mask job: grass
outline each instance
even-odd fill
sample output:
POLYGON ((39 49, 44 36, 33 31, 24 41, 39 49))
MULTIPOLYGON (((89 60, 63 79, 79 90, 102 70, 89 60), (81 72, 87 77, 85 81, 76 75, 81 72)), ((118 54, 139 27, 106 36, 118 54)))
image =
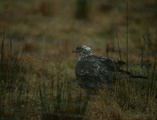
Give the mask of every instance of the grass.
POLYGON ((154 8, 154 2, 156 1, 151 0, 146 3, 137 2, 135 8, 130 7, 135 1, 129 1, 128 12, 125 7, 120 7, 123 3, 123 1, 117 3, 117 6, 111 6, 115 4, 109 4, 109 8, 103 9, 103 6, 108 6, 108 4, 99 4, 104 1, 99 0, 97 3, 93 2, 88 4, 90 9, 88 12, 88 20, 75 21, 75 1, 64 1, 60 0, 51 2, 49 1, 35 1, 17 1, 15 4, 10 1, 1 1, 0 6, 1 21, 0 23, 1 29, 5 25, 6 30, 0 30, 0 35, 2 39, 0 50, 1 50, 0 67, 0 115, 1 119, 54 119, 100 119, 98 120, 107 119, 145 119, 156 119, 157 109, 156 92, 157 94, 156 80, 157 76, 156 67, 156 59, 153 54, 156 54, 156 31, 154 12, 150 10, 146 12, 139 8, 148 7, 154 8), (127 55, 129 64, 128 71, 139 74, 147 74, 150 76, 148 80, 142 80, 136 79, 128 80, 125 78, 117 80, 111 92, 105 89, 90 99, 86 98, 85 91, 80 88, 76 83, 74 68, 76 64, 78 56, 72 53, 72 51, 76 46, 84 44, 91 47, 94 54, 106 56, 125 61, 127 55), (125 31, 127 23, 129 27, 127 32, 125 31), (4 7, 9 6, 7 10, 4 7), (10 13, 13 16, 9 17, 10 13), (128 13, 126 16, 126 10, 128 13))

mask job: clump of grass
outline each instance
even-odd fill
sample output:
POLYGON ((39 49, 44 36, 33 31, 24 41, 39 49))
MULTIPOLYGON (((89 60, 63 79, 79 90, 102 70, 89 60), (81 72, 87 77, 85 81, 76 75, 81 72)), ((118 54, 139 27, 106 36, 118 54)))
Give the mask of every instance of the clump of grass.
MULTIPOLYGON (((4 34, 2 39, 1 48, 0 66, 0 112, 1 120, 4 117, 9 116, 14 113, 13 112, 12 109, 7 109, 11 106, 9 106, 10 102, 13 101, 14 101, 12 97, 16 94, 13 94, 17 91, 19 91, 18 97, 19 96, 20 98, 22 91, 23 93, 23 83, 24 83, 26 79, 25 80, 26 70, 27 70, 25 64, 24 59, 19 55, 14 55, 12 52, 12 44, 11 40, 10 43, 6 50, 4 47, 5 47, 4 41, 5 43, 5 34, 4 34), (7 104, 8 102, 9 104, 7 104)), ((13 117, 12 115, 11 117, 13 117)))
POLYGON ((5 43, 4 38, 5 40, 4 35, 2 41, 1 46, 1 50, 0 67, 0 78, 1 86, 3 83, 6 87, 7 89, 10 85, 11 86, 14 88, 16 83, 24 81, 25 79, 23 75, 26 73, 26 67, 24 62, 24 58, 23 60, 22 56, 18 55, 14 55, 12 52, 12 44, 11 40, 10 43, 8 47, 7 46, 7 50, 5 50, 4 45, 5 47, 4 41, 5 43))
POLYGON ((51 85, 49 89, 46 89, 46 86, 44 80, 42 84, 42 89, 40 85, 39 87, 39 91, 41 103, 42 113, 42 118, 48 120, 54 120, 58 119, 65 120, 71 120, 76 119, 81 120, 85 118, 86 109, 88 104, 88 100, 87 98, 84 102, 83 100, 82 93, 78 92, 72 90, 72 82, 71 84, 72 79, 67 77, 69 76, 66 72, 66 71, 60 69, 57 73, 56 76, 57 74, 56 78, 51 80, 51 85), (64 74, 63 77, 62 76, 61 78, 62 74, 64 74), (56 80, 58 81, 55 81, 56 80))

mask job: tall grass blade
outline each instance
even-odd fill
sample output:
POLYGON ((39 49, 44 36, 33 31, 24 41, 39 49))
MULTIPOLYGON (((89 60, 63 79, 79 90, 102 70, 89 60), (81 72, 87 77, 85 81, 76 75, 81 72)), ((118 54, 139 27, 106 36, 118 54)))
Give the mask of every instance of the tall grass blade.
POLYGON ((57 74, 58 77, 57 82, 57 90, 56 101, 55 112, 61 112, 61 91, 62 87, 61 89, 62 84, 61 86, 62 83, 60 83, 59 74, 58 72, 58 76, 57 74))
POLYGON ((76 99, 75 103, 79 104, 79 106, 77 106, 77 108, 75 112, 76 114, 81 115, 81 105, 82 93, 79 93, 79 95, 76 99))
POLYGON ((156 64, 156 59, 157 59, 156 55, 153 50, 152 50, 150 45, 148 43, 144 36, 142 35, 143 38, 149 48, 154 56, 154 63, 152 75, 151 82, 150 93, 153 93, 155 88, 155 83, 156 79, 155 78, 156 64))
POLYGON ((121 55, 121 51, 119 46, 119 42, 118 35, 116 34, 118 46, 119 52, 120 60, 122 60, 121 55))
MULTIPOLYGON (((150 31, 148 26, 147 28, 147 40, 149 44, 150 46, 151 44, 150 35, 150 31)), ((147 23, 148 23, 148 22, 147 21, 147 23)))
POLYGON ((1 61, 0 65, 1 69, 0 67, 0 73, 1 79, 0 77, 1 80, 0 81, 3 80, 3 76, 4 72, 3 73, 4 69, 4 46, 5 32, 5 27, 4 27, 2 40, 1 49, 1 58, 0 63, 1 61))
POLYGON ((142 36, 143 38, 149 48, 154 56, 156 57, 156 55, 152 49, 151 48, 149 44, 143 35, 142 36))
POLYGON ((106 48, 107 58, 110 56, 108 56, 109 52, 109 46, 107 44, 106 48))
POLYGON ((9 39, 10 49, 10 54, 12 54, 12 44, 11 39, 9 39))
POLYGON ((51 85, 51 97, 52 101, 54 98, 54 94, 53 90, 54 86, 54 80, 52 76, 51 85))
POLYGON ((142 68, 143 71, 143 65, 144 55, 145 43, 144 44, 141 48, 142 56, 141 57, 141 61, 140 65, 142 68))
POLYGON ((127 65, 127 72, 128 70, 129 65, 128 60, 128 53, 129 55, 128 50, 128 31, 129 33, 128 28, 128 0, 127 1, 127 36, 126 40, 127 46, 127 63, 126 61, 127 65))
POLYGON ((4 57, 4 35, 3 35, 1 48, 1 61, 3 61, 4 57))
MULTIPOLYGON (((39 87, 39 91, 41 103, 42 113, 43 114, 45 110, 44 108, 45 108, 43 101, 43 97, 42 92, 40 86, 39 87)), ((43 119, 44 119, 44 118, 43 117, 43 119)))

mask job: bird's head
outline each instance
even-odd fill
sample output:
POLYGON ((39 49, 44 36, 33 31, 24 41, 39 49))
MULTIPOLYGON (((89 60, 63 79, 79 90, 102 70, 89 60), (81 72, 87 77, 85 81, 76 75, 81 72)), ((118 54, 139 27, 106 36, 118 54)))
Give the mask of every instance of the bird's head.
POLYGON ((75 52, 81 57, 85 56, 92 55, 92 53, 91 48, 84 45, 80 46, 79 46, 72 51, 75 52))

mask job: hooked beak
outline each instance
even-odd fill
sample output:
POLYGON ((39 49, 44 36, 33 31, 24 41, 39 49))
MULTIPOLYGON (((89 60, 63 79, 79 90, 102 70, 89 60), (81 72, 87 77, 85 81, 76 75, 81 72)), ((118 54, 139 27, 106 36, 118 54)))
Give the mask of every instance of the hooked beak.
POLYGON ((74 48, 72 52, 76 52, 76 48, 75 50, 74 48))

